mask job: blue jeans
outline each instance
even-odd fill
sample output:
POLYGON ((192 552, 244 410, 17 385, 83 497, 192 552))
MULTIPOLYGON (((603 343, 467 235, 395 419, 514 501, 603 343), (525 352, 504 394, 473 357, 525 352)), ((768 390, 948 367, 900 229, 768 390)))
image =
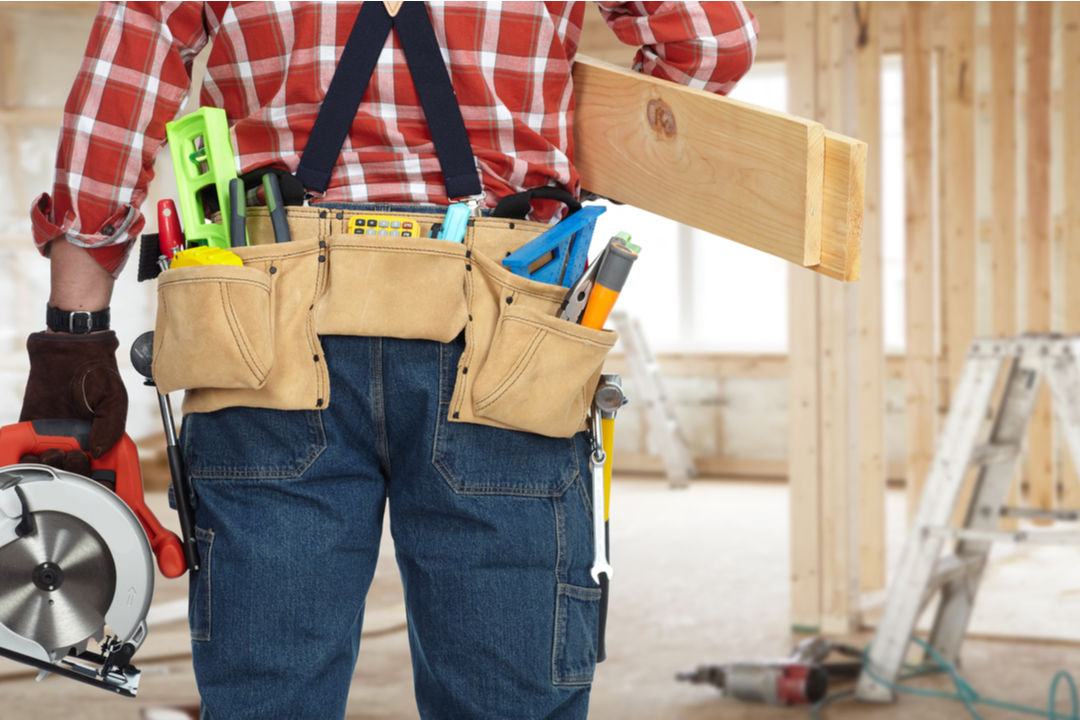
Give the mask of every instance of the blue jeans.
POLYGON ((376 565, 385 503, 389 503, 392 535, 404 589, 417 705, 423 718, 585 718, 596 656, 599 590, 589 576, 592 554, 588 435, 563 440, 446 420, 462 343, 334 336, 321 338, 331 378, 331 401, 324 411, 288 411, 236 408, 185 417, 182 442, 193 491, 202 570, 190 576, 190 618, 196 678, 203 704, 203 717, 215 720, 342 718, 358 652, 365 597, 376 565))

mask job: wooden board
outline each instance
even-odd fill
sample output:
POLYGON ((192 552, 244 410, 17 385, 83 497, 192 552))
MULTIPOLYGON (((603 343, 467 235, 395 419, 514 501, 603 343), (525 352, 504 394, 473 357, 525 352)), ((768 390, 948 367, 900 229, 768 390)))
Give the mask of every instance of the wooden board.
MULTIPOLYGON (((788 462, 790 522, 790 568, 791 624, 793 628, 814 632, 820 629, 822 608, 821 563, 821 408, 820 379, 822 359, 820 349, 820 295, 823 279, 794 267, 789 270, 788 291, 789 325, 788 462)), ((813 61, 816 51, 815 35, 816 19, 813 7, 805 3, 793 3, 786 6, 783 16, 785 36, 789 37, 787 69, 788 79, 788 107, 795 113, 811 117, 816 111, 816 67, 813 61)))
MULTIPOLYGON (((1051 227, 1050 223, 1051 47, 1051 23, 1053 5, 1046 3, 1031 3, 1026 6, 1027 22, 1027 100, 1025 104, 1027 116, 1027 186, 1026 190, 1028 255, 1027 262, 1027 331, 1039 333, 1051 332, 1051 227)), ((1028 505, 1038 509, 1051 509, 1054 505, 1052 409, 1048 390, 1044 387, 1036 404, 1030 423, 1028 438, 1028 505)), ((1047 524, 1038 519, 1034 524, 1047 524)))
MULTIPOLYGON (((1065 314, 1065 333, 1080 333, 1080 203, 1074 199, 1080 198, 1080 3, 1062 3, 1060 7, 1062 35, 1060 46, 1063 52, 1062 63, 1062 81, 1064 144, 1062 155, 1064 159, 1064 197, 1070 199, 1066 204, 1064 220, 1065 246, 1064 270, 1065 314)), ((1077 470, 1080 465, 1080 458, 1072 458, 1066 448, 1060 502, 1063 508, 1080 507, 1080 481, 1077 470)))
POLYGON ((885 409, 884 382, 885 377, 882 234, 881 229, 882 134, 881 113, 881 8, 878 3, 860 2, 856 6, 858 41, 855 51, 856 85, 856 134, 867 143, 864 223, 862 235, 860 274, 858 289, 858 336, 859 498, 860 591, 866 593, 884 589, 886 584, 885 497, 886 477, 884 451, 885 409))
POLYGON ((904 97, 906 232, 905 282, 906 336, 905 378, 907 396, 905 406, 908 518, 913 517, 933 456, 936 431, 937 363, 935 345, 933 209, 932 193, 934 160, 932 139, 931 52, 928 41, 930 10, 926 4, 910 3, 904 7, 904 51, 903 55, 904 97))
POLYGON ((575 64, 575 161, 584 188, 755 248, 838 279, 857 280, 862 207, 861 183, 856 181, 861 171, 850 166, 866 153, 862 143, 836 134, 828 139, 821 124, 644 75, 579 55, 575 64), (823 223, 833 217, 828 237, 823 236, 823 223), (821 207, 826 193, 836 207, 821 207))
MULTIPOLYGON (((975 335, 975 268, 976 264, 975 159, 975 6, 971 2, 944 3, 939 10, 948 29, 941 80, 942 126, 941 163, 942 281, 943 315, 942 319, 947 373, 943 388, 944 396, 943 409, 950 403, 968 354, 968 349, 975 335)), ((968 472, 956 511, 956 523, 962 523, 974 489, 975 473, 974 468, 968 472)))
POLYGON ((864 214, 864 200, 867 157, 867 146, 865 142, 855 141, 836 132, 825 131, 824 213, 822 232, 821 263, 812 269, 834 279, 857 281, 861 275, 861 249, 864 214))
POLYGON ((950 397, 962 370, 970 344, 975 334, 975 153, 974 74, 975 9, 973 3, 957 2, 942 6, 950 31, 945 53, 943 84, 942 203, 943 226, 942 245, 945 274, 943 285, 945 312, 944 324, 950 397))
MULTIPOLYGON (((1017 332, 1018 279, 1017 272, 1019 236, 1017 222, 1017 135, 1016 106, 1017 98, 1016 75, 1016 7, 1014 3, 1003 2, 990 5, 991 91, 992 157, 992 202, 991 217, 992 249, 991 274, 992 332, 998 336, 1014 336, 1017 332)), ((1016 473, 1006 503, 1015 507, 1019 501, 1019 473, 1016 473)), ((1016 530, 1019 524, 1015 518, 1002 518, 1001 530, 1016 530)))
MULTIPOLYGON (((860 427, 858 393, 853 391, 860 379, 858 361, 857 286, 823 281, 820 295, 821 403, 821 455, 822 633, 841 634, 855 631, 859 622, 859 465, 860 427)), ((853 15, 849 7, 840 3, 817 3, 812 5, 817 15, 816 39, 817 99, 815 118, 830 127, 852 130, 854 121, 854 49, 858 38, 853 15)), ((842 162, 849 169, 864 168, 860 178, 848 173, 849 182, 858 184, 860 197, 865 180, 865 148, 863 144, 861 161, 845 155, 842 162)), ((826 166, 830 166, 830 147, 826 147, 826 166)), ((830 204, 826 198, 827 224, 830 204)))

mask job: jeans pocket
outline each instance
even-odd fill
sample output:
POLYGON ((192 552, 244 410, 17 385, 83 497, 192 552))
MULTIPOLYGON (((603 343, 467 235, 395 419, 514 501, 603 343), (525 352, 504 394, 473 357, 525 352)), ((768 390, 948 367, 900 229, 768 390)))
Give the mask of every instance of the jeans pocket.
POLYGON ((189 573, 189 623, 191 638, 195 641, 211 641, 211 585, 212 551, 215 532, 196 527, 195 532, 200 560, 200 570, 189 573))
POLYGON ((515 495, 533 497, 559 497, 570 487, 579 474, 577 442, 575 438, 551 438, 519 431, 462 423, 452 423, 441 417, 433 451, 433 465, 456 493, 482 495, 515 495))
POLYGON ((560 583, 557 588, 555 629, 552 659, 552 680, 554 685, 587 685, 592 682, 597 658, 601 589, 594 587, 584 587, 560 583))
POLYGON ((183 445, 185 466, 191 478, 221 480, 238 479, 265 480, 299 478, 326 448, 327 442, 320 412, 304 410, 287 411, 244 407, 230 407, 208 413, 191 413, 184 418, 181 441, 183 445))
POLYGON ((453 390, 455 371, 462 346, 460 341, 440 345, 440 403, 431 460, 432 464, 454 492, 460 495, 512 495, 530 497, 560 497, 578 477, 589 453, 584 432, 569 438, 554 438, 526 432, 464 422, 453 422, 448 419, 447 412, 453 390))

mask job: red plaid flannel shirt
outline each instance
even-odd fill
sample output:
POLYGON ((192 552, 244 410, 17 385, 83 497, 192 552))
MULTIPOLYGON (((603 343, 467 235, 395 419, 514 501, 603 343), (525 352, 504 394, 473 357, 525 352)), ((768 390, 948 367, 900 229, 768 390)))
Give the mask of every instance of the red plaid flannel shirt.
MULTIPOLYGON (((105 2, 99 8, 80 69, 66 104, 52 195, 40 194, 31 207, 34 240, 44 253, 50 241, 61 236, 86 249, 110 272, 117 275, 145 221, 139 210, 153 175, 153 163, 165 139, 165 123, 175 118, 190 92, 192 59, 212 40, 200 102, 225 109, 232 125, 239 173, 268 164, 295 168, 361 3, 105 2)), ((578 192, 578 178, 573 166, 571 65, 580 39, 584 2, 482 3, 430 3, 430 14, 453 82, 490 205, 501 196, 550 183, 578 192)), ((325 201, 447 203, 445 188, 430 136, 397 37, 391 33, 334 171, 325 201)), ((620 40, 639 49, 634 63, 637 70, 710 91, 727 93, 750 67, 756 48, 757 20, 738 2, 598 2, 599 9, 620 40)))

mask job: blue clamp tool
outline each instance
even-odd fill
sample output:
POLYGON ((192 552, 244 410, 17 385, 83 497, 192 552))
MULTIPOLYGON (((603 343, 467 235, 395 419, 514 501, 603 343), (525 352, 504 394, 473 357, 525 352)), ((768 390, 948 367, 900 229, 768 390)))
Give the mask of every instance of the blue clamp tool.
POLYGON ((513 273, 532 280, 569 287, 584 271, 590 243, 596 220, 607 208, 600 206, 588 206, 580 209, 505 258, 501 262, 513 273))

